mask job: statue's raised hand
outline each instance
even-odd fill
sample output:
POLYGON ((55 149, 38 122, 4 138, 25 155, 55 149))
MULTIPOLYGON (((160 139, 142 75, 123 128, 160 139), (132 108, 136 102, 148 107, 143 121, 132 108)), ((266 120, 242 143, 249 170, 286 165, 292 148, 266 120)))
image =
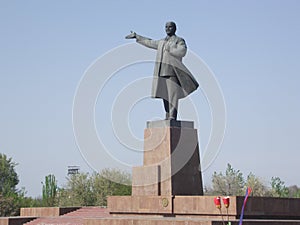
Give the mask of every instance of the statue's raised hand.
POLYGON ((128 39, 132 39, 136 38, 136 33, 132 31, 131 32, 131 33, 124 38, 128 39))

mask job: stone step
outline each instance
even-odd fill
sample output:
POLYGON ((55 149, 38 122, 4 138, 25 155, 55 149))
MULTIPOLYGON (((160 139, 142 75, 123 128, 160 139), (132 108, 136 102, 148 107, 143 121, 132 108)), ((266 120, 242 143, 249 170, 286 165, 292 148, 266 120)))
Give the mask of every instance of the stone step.
POLYGON ((44 217, 38 218, 30 222, 26 223, 26 225, 78 225, 83 225, 84 223, 84 219, 89 218, 101 218, 105 217, 109 219, 110 215, 107 209, 102 207, 84 207, 74 211, 73 211, 64 215, 55 217, 44 217))
MULTIPOLYGON (((84 219, 84 225, 224 225, 221 220, 213 220, 202 218, 159 218, 155 217, 151 218, 147 217, 129 217, 125 217, 111 218, 92 218, 84 219)), ((300 225, 300 220, 244 220, 242 225, 300 225)), ((239 220, 233 220, 229 222, 233 225, 239 225, 239 220)), ((226 225, 226 220, 225 223, 226 225)))
POLYGON ((63 215, 73 211, 77 210, 82 207, 31 207, 29 208, 21 208, 20 213, 21 217, 54 217, 63 215))
POLYGON ((64 217, 56 217, 54 218, 39 218, 30 222, 29 222, 24 225, 54 225, 58 224, 63 225, 63 224, 76 225, 83 225, 83 218, 77 217, 78 218, 64 217))
POLYGON ((99 207, 82 207, 82 208, 64 215, 62 216, 65 217, 108 217, 110 215, 108 210, 107 208, 99 207))

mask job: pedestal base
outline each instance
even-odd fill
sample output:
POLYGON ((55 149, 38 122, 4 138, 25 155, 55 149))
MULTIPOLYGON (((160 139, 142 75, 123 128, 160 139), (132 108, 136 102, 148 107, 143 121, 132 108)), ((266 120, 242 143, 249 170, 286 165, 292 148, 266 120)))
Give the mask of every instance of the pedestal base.
MULTIPOLYGON (((187 218, 194 217, 192 218, 214 219, 214 220, 221 219, 220 211, 215 207, 214 200, 214 196, 151 196, 144 197, 142 196, 112 196, 108 198, 108 207, 111 214, 116 216, 121 215, 143 215, 144 217, 156 215, 162 217, 174 217, 179 218, 183 217, 187 218)), ((300 199, 261 197, 249 197, 244 213, 244 219, 261 220, 300 220, 300 199)), ((229 220, 234 220, 239 219, 244 199, 242 196, 230 196, 230 205, 228 209, 228 214, 229 220)), ((227 211, 223 206, 222 211, 227 220, 227 211)))
POLYGON ((201 172, 199 154, 199 148, 197 130, 193 128, 193 122, 183 121, 164 120, 160 121, 148 122, 144 134, 144 161, 143 166, 133 168, 133 174, 132 178, 133 182, 132 195, 137 196, 162 195, 166 196, 183 195, 203 195, 202 179, 201 172))

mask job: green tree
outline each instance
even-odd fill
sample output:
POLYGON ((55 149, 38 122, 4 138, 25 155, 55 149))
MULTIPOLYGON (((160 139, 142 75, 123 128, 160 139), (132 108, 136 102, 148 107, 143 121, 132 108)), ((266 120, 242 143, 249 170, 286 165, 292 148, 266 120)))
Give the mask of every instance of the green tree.
POLYGON ((45 181, 43 184, 42 193, 42 197, 43 205, 46 206, 51 207, 56 206, 57 202, 57 192, 58 188, 56 179, 54 175, 52 174, 50 174, 45 177, 45 181))
POLYGON ((289 197, 289 189, 286 187, 284 182, 278 177, 272 177, 271 180, 271 196, 274 197, 289 197))
POLYGON ((17 191, 16 187, 19 182, 18 176, 15 170, 16 163, 12 161, 12 158, 6 158, 8 157, 4 154, 0 154, 0 195, 4 196, 8 196, 12 194, 15 194, 17 191))
POLYGON ((212 177, 212 185, 213 191, 212 189, 212 194, 225 195, 230 195, 228 196, 237 195, 243 195, 244 193, 244 187, 245 183, 242 172, 238 170, 233 169, 233 168, 228 162, 227 167, 225 174, 224 176, 222 172, 219 173, 215 172, 214 173, 212 177))
POLYGON ((289 192, 289 197, 294 198, 300 198, 300 189, 297 185, 293 185, 289 187, 288 186, 289 192))
POLYGON ((244 195, 245 188, 250 187, 252 190, 251 195, 254 196, 279 197, 289 197, 300 198, 300 189, 296 185, 288 187, 286 187, 284 182, 278 177, 272 177, 270 182, 271 188, 265 185, 263 181, 259 177, 255 176, 252 172, 248 175, 246 181, 244 180, 243 175, 239 170, 233 169, 231 165, 227 163, 227 168, 225 174, 221 173, 214 172, 212 179, 212 188, 206 186, 204 190, 206 195, 244 195))
POLYGON ((91 206, 95 204, 95 201, 91 189, 92 182, 90 178, 88 173, 80 173, 76 174, 73 174, 69 176, 67 182, 66 187, 59 190, 60 200, 60 205, 63 206, 91 206))
POLYGON ((20 194, 16 200, 17 204, 20 207, 18 208, 27 207, 25 208, 32 207, 43 207, 44 205, 43 199, 41 197, 37 198, 28 197, 22 194, 21 195, 20 194))
POLYGON ((12 158, 8 158, 5 154, 0 154, 0 216, 11 216, 18 215, 19 213, 19 207, 17 199, 18 199, 18 192, 16 187, 19 182, 18 176, 15 170, 15 166, 18 165, 14 162, 13 162, 12 158))
POLYGON ((250 173, 247 177, 246 184, 245 182, 245 187, 250 187, 252 190, 252 196, 266 196, 268 192, 268 189, 266 185, 265 186, 261 179, 257 177, 252 173, 250 173))
POLYGON ((19 208, 15 200, 15 197, 13 196, 9 196, 3 197, 5 196, 0 196, 0 217, 13 216, 15 216, 19 214, 19 208))
POLYGON ((95 194, 96 202, 97 205, 106 206, 107 204, 107 196, 120 195, 120 196, 125 195, 131 195, 131 177, 129 173, 124 172, 117 169, 104 169, 99 173, 93 174, 93 193, 95 194))
POLYGON ((95 205, 104 206, 107 204, 107 196, 112 195, 131 195, 131 178, 130 174, 121 171, 116 169, 104 169, 99 173, 95 173, 91 176, 86 173, 82 173, 71 175, 68 179, 67 183, 65 187, 59 190, 60 200, 59 206, 91 206, 95 205))

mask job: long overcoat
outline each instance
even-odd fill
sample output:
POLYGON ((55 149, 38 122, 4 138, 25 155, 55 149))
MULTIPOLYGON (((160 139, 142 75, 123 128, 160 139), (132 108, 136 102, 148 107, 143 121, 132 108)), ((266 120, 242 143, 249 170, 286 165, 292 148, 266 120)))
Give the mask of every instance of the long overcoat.
POLYGON ((154 40, 138 35, 137 35, 136 39, 138 43, 150 48, 158 50, 157 51, 154 72, 154 77, 152 87, 152 97, 157 98, 164 98, 164 83, 165 77, 176 76, 179 84, 172 85, 172 90, 167 90, 170 92, 175 92, 178 99, 186 96, 194 91, 198 88, 199 84, 191 73, 182 62, 182 58, 186 55, 187 49, 184 39, 174 35, 168 38, 169 39, 154 40))

